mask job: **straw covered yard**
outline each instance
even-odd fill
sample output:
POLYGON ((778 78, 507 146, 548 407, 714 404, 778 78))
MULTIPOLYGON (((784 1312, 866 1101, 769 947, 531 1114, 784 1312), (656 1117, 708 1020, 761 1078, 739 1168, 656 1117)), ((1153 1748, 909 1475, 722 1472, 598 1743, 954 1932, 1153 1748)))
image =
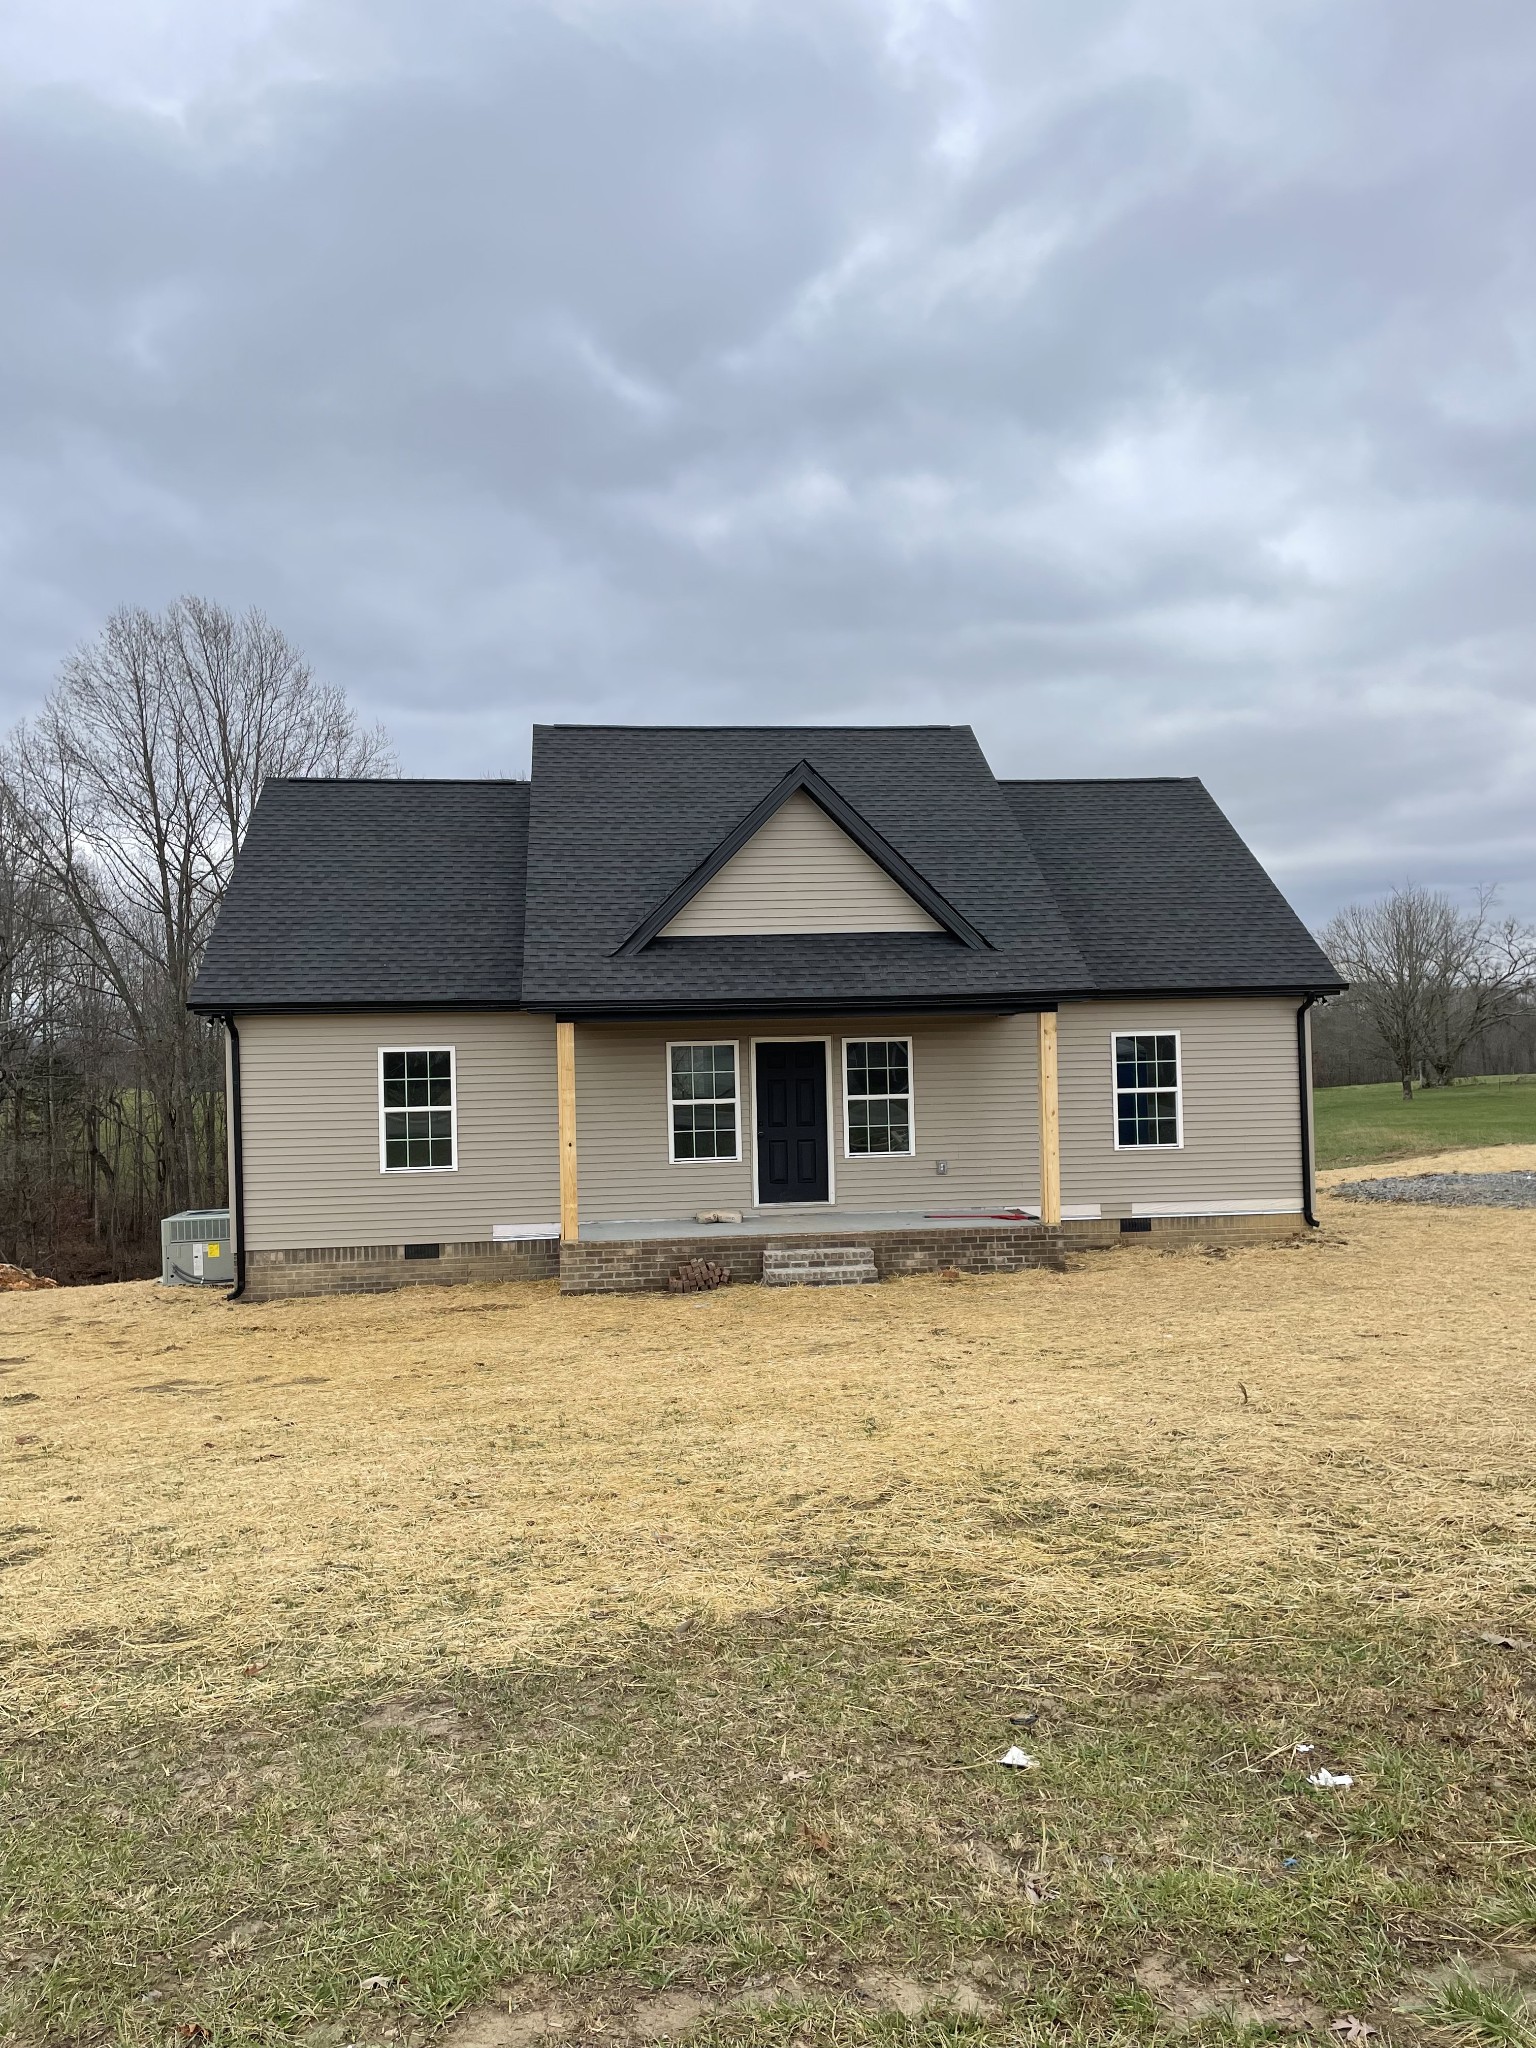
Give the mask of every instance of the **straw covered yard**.
POLYGON ((1086 1253, 1069 1273, 680 1297, 560 1297, 552 1287, 440 1290, 251 1307, 149 1285, 9 1295, 0 1304, 8 1911, 0 1942, 0 2028, 17 2040, 414 2041, 901 2039, 1132 2040, 1352 2021, 1404 2041, 1520 2016, 1535 1927, 1536 1555, 1535 1217, 1518 1211, 1364 1208, 1326 1202, 1321 1234, 1251 1250, 1086 1253))

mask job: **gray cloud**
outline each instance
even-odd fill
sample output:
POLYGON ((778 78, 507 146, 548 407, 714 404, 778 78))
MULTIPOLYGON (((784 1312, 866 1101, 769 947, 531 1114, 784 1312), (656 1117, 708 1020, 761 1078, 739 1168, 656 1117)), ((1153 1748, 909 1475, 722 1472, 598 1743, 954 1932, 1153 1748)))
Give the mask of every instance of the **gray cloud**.
POLYGON ((969 719, 1004 772, 1201 772, 1309 914, 1405 875, 1455 886, 1490 878, 1536 916, 1536 237, 1536 19, 1522 0, 1451 12, 1423 1, 1217 1, 619 0, 517 5, 161 0, 131 36, 104 0, 20 0, 0 34, 11 189, 0 344, 0 690, 13 717, 39 700, 61 655, 122 600, 159 604, 185 588, 265 608, 399 737, 411 769, 469 773, 523 765, 530 719, 969 719))

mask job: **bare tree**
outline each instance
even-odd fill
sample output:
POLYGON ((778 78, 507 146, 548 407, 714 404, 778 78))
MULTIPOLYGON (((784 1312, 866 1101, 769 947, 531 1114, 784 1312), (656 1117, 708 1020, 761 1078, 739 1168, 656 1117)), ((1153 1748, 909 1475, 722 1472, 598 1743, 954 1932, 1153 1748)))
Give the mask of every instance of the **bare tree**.
POLYGON ((1452 914, 1442 927, 1442 950, 1435 959, 1426 1008, 1423 1058, 1433 1085, 1447 1085, 1456 1072, 1468 1047, 1491 1031, 1513 1023, 1536 984, 1536 930, 1497 914, 1497 894, 1493 888, 1480 888, 1473 910, 1452 914))
POLYGON ((263 782, 271 776, 378 776, 396 772, 391 745, 382 727, 361 728, 342 690, 316 682, 309 664, 281 631, 255 609, 239 617, 200 598, 184 597, 166 615, 184 685, 182 699, 188 749, 206 785, 216 793, 220 838, 218 858, 226 861, 240 843, 263 782))
POLYGON ((1496 892, 1482 888, 1472 909, 1460 909, 1448 896, 1409 884, 1373 904, 1352 906, 1338 914, 1319 936, 1324 949, 1351 985, 1350 1000, 1368 1019, 1400 1078, 1404 1099, 1411 1099, 1416 1076, 1429 1085, 1446 1085, 1472 1041, 1514 1020, 1536 984, 1536 931, 1496 916, 1496 892))
POLYGON ((123 1020, 150 1098, 162 1204, 177 1208, 209 1198, 204 1161, 220 1155, 205 1125, 221 1114, 218 1035, 185 1005, 262 779, 283 773, 386 773, 394 767, 382 732, 361 730, 340 692, 320 686, 289 641, 257 612, 235 617, 216 605, 186 597, 160 615, 129 607, 114 614, 98 639, 71 655, 40 718, 11 737, 5 767, 15 823, 33 869, 66 912, 59 927, 88 980, 106 991, 123 1020))

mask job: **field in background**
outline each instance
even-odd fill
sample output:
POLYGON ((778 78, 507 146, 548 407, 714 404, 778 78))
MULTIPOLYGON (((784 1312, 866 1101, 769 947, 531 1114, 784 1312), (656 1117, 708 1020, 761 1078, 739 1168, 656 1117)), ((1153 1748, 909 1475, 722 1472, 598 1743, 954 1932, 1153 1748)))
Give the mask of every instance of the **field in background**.
POLYGON ((1412 1102, 1404 1102, 1398 1083, 1318 1089, 1314 1099, 1319 1168, 1371 1163, 1434 1152, 1536 1141, 1536 1075, 1463 1079, 1446 1088, 1415 1092, 1412 1102))
POLYGON ((0 1566, 6 1591, 0 1863, 0 2038, 20 2044, 452 2043, 457 2048, 588 2042, 1150 2044, 1361 2021, 1392 2043, 1524 2040, 1521 1984, 1536 1946, 1536 1360, 1536 1226, 1529 1212, 1349 1209, 1324 1197, 1322 1234, 1229 1253, 1130 1249, 1080 1256, 1073 1272, 843 1290, 612 1299, 513 1286, 251 1307, 138 1285, 0 1299, 0 1566))

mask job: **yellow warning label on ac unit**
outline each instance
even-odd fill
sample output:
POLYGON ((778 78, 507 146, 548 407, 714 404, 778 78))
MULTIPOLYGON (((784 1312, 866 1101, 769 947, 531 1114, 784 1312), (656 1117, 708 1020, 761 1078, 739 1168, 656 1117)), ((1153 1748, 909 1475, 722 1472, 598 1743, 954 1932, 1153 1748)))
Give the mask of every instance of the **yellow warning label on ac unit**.
POLYGON ((219 1242, 209 1242, 206 1247, 206 1253, 208 1257, 215 1258, 220 1257, 220 1246, 219 1242))

